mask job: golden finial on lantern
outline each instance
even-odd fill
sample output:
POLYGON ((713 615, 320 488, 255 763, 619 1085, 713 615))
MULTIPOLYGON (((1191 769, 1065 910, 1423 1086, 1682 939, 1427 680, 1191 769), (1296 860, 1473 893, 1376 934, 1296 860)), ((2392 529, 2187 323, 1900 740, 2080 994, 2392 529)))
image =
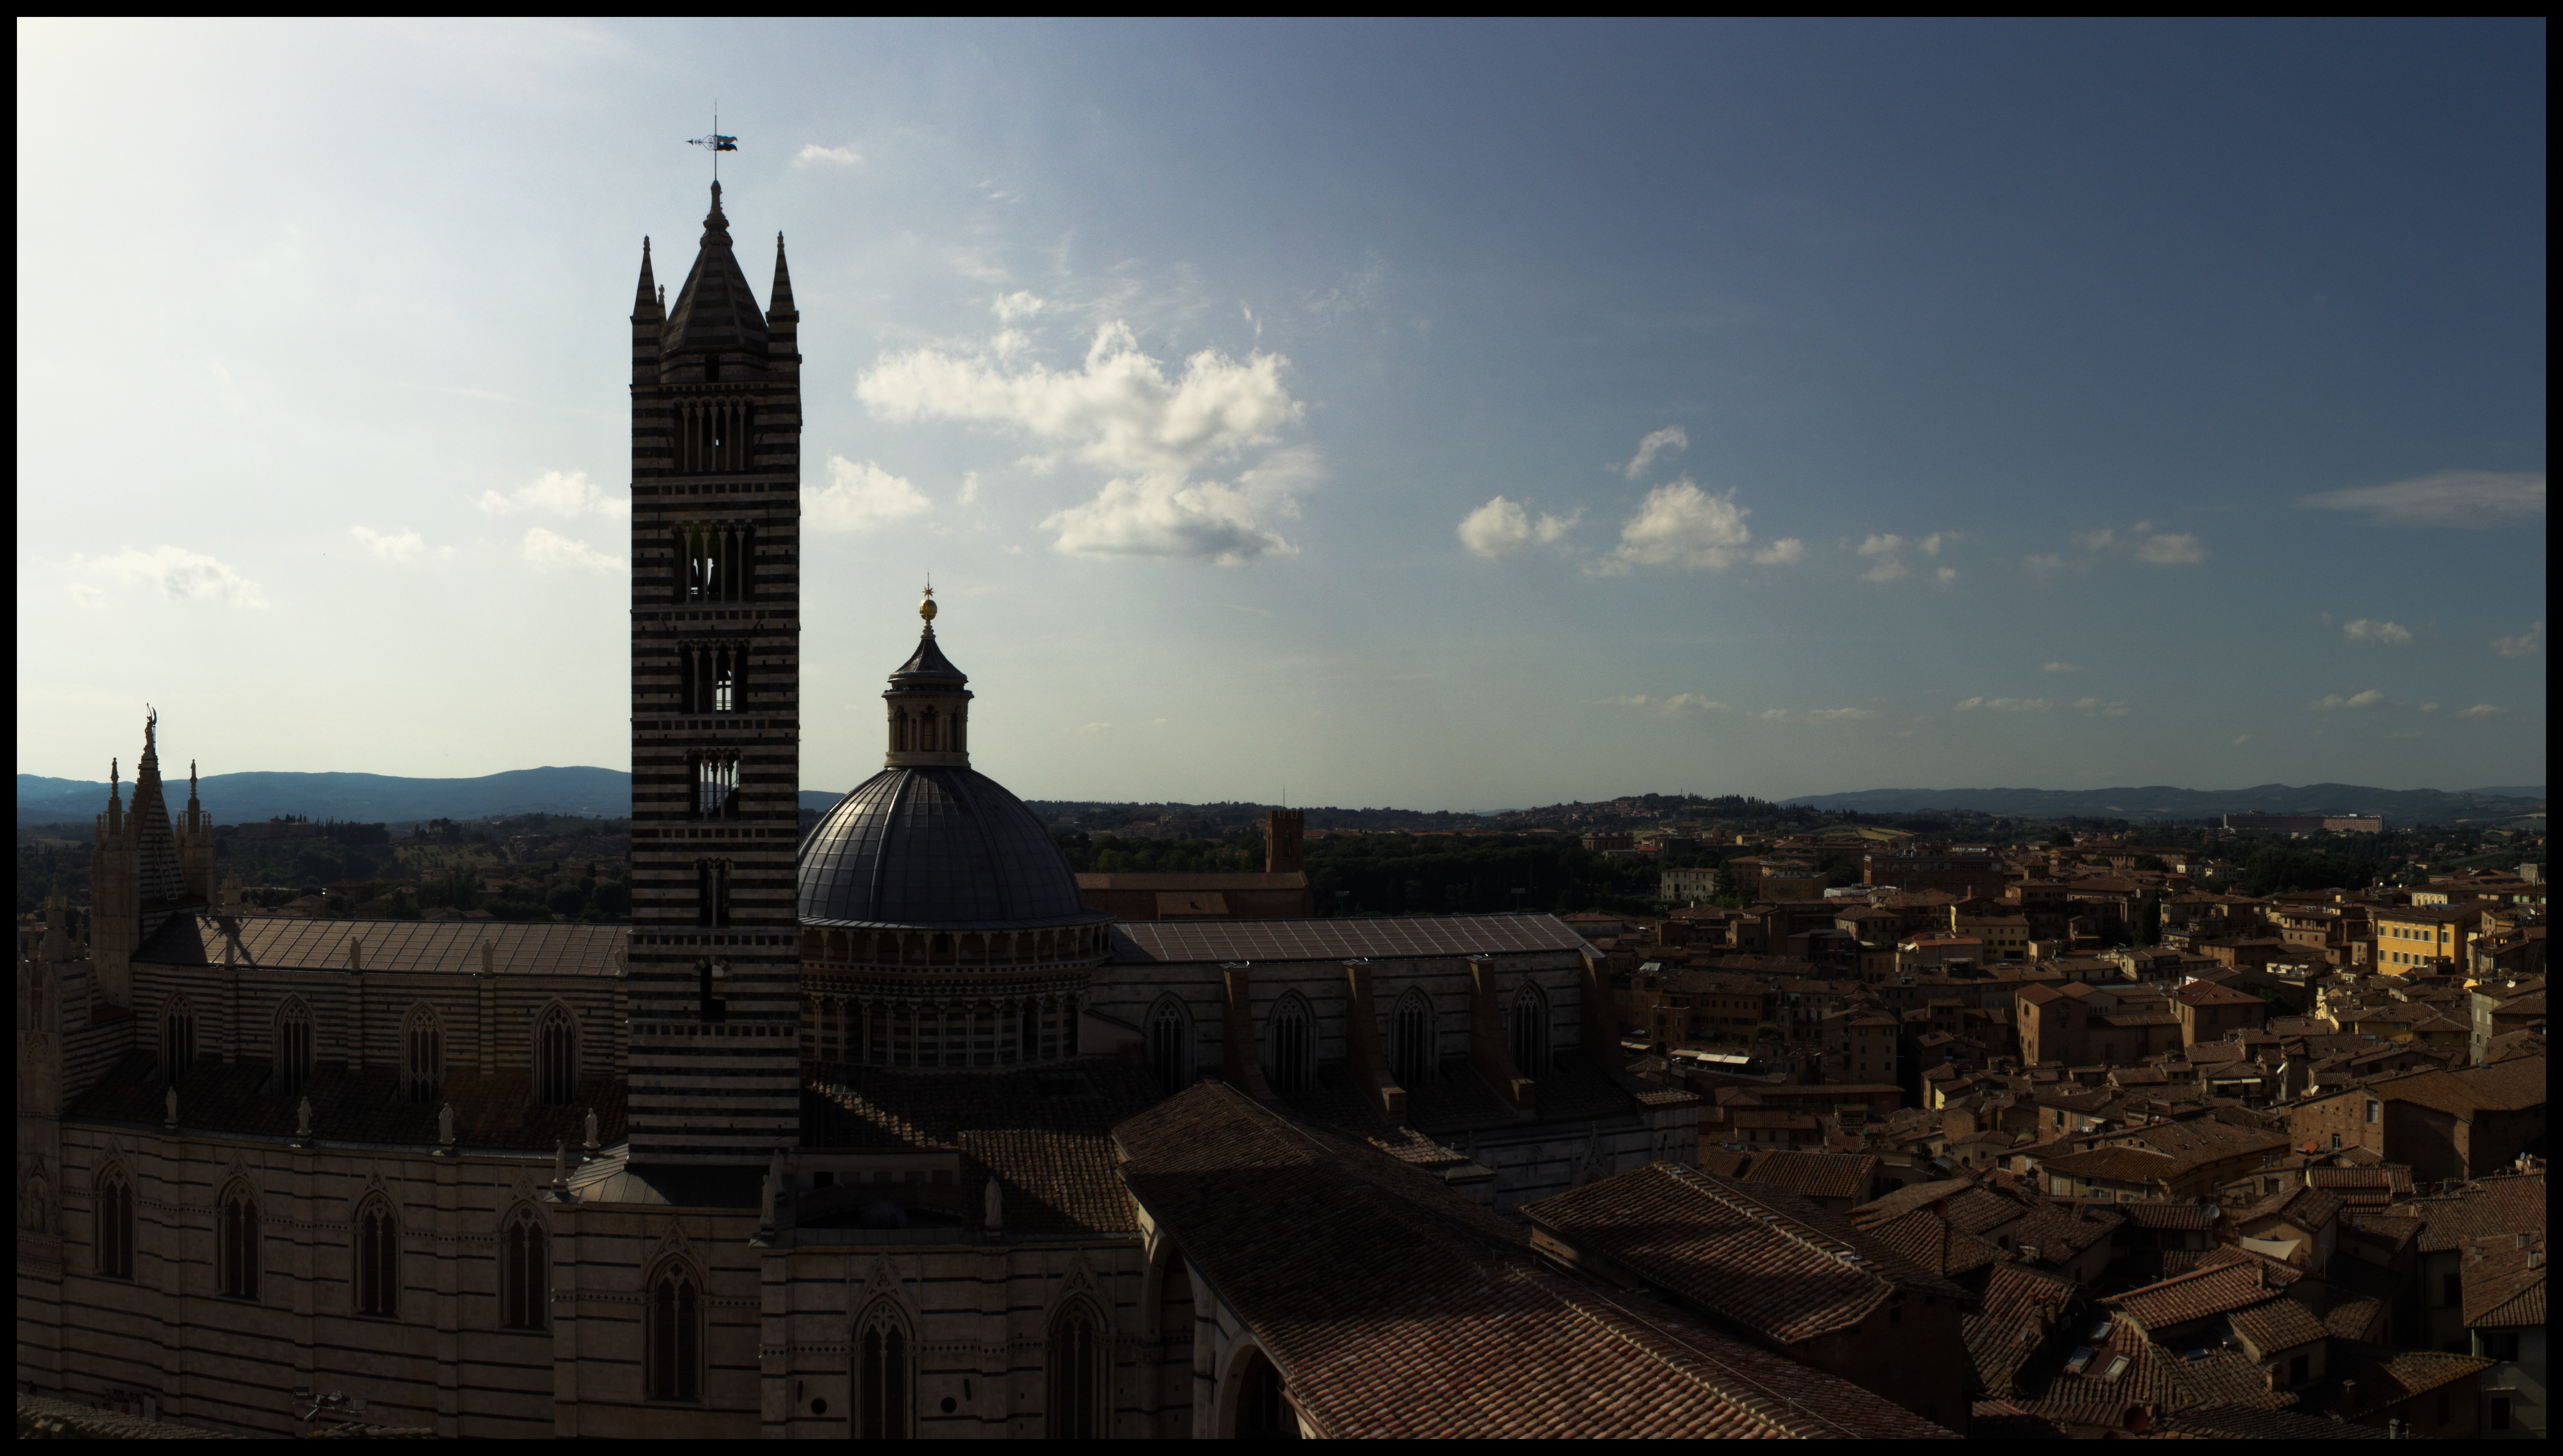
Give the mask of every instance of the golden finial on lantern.
POLYGON ((920 617, 929 627, 937 614, 937 607, 933 599, 933 592, 929 581, 924 588, 923 595, 917 610, 920 617))

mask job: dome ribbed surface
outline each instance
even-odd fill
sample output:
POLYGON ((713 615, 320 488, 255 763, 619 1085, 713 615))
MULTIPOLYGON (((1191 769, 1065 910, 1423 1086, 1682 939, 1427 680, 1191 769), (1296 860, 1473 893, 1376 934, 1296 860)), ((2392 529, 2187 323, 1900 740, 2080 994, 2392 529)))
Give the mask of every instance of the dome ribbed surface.
POLYGON ((1107 918, 1084 904, 1066 858, 1033 813, 1002 786, 966 767, 888 768, 855 789, 821 819, 801 847, 798 872, 799 917, 805 922, 913 926, 994 926, 1074 923, 1107 918))

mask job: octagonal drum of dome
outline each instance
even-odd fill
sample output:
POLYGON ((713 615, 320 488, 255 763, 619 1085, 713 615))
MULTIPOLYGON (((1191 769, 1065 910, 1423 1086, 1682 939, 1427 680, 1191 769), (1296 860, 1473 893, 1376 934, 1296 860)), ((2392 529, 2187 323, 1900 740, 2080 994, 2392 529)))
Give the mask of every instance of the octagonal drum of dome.
POLYGON ((804 924, 889 927, 1022 928, 1097 923, 1111 917, 1084 904, 1066 857, 1028 807, 996 782, 966 767, 887 768, 861 785, 824 815, 801 847, 798 876, 799 916, 804 924))

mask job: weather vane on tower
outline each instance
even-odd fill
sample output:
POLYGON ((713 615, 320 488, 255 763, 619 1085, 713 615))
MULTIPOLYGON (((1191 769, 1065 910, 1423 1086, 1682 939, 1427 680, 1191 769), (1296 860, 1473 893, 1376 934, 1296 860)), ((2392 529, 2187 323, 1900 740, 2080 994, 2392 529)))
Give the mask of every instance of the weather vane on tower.
POLYGON ((704 137, 688 139, 690 144, 704 148, 713 154, 713 181, 717 183, 718 153, 737 150, 736 136, 718 133, 717 106, 715 105, 712 132, 704 137))

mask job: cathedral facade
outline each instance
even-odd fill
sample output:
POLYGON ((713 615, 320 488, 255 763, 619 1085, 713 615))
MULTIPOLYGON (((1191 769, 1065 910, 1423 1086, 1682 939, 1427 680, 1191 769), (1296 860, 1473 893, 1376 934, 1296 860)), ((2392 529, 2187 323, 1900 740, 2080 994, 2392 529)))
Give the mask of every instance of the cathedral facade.
POLYGON ((54 903, 19 959, 19 1389, 258 1435, 298 1432, 323 1396, 362 1401, 367 1421, 454 1436, 1170 1436, 1325 1432, 1352 1418, 1264 1294, 1307 1251, 1257 1242, 1295 1186, 1323 1205, 1287 1218, 1299 1239, 1355 1205, 1444 1249, 1482 1250, 1426 1303, 1503 1297, 1581 1339, 1623 1317, 1530 1279, 1479 1286, 1482 1269, 1520 1260, 1518 1206, 1693 1148, 1695 1100, 1622 1075, 1595 955, 1550 916, 1338 920, 1123 919, 1091 906, 1041 822, 969 759, 974 693, 938 638, 931 594, 915 650, 890 674, 877 730, 801 718, 798 323, 781 243, 761 309, 736 259, 716 185, 693 264, 672 306, 644 257, 633 315, 631 707, 635 907, 630 927, 284 919, 250 912, 219 878, 213 814, 195 793, 171 816, 150 723, 127 805, 119 775, 96 826, 91 906, 54 903), (882 732, 885 768, 798 834, 802 733, 882 732))

